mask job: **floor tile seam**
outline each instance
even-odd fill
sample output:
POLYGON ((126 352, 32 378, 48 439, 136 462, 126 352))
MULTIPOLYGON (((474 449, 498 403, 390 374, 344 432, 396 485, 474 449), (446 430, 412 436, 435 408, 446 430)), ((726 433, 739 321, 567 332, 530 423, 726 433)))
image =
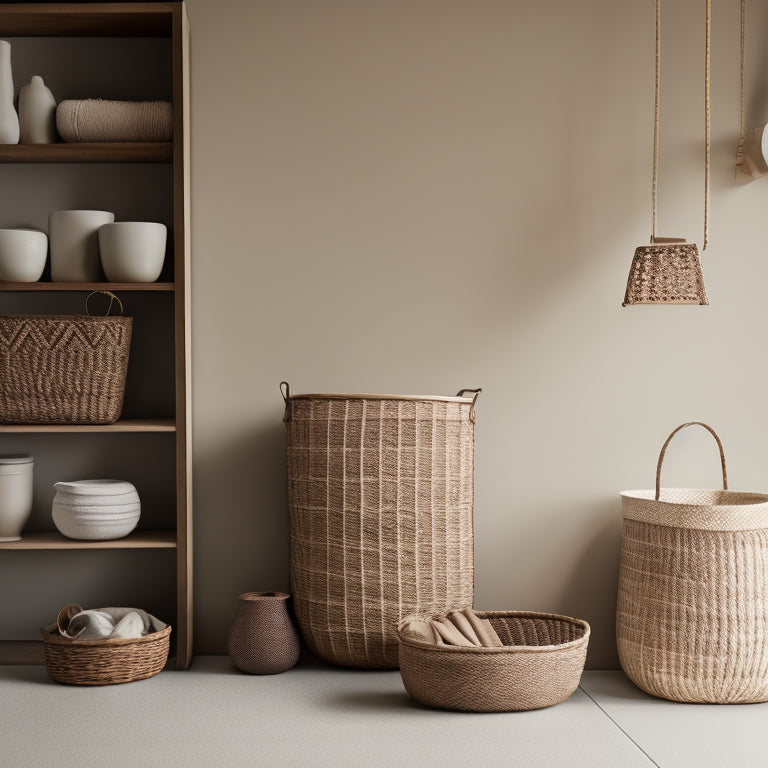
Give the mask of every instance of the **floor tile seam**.
POLYGON ((611 723, 646 757, 655 768, 662 768, 641 745, 632 736, 599 702, 588 690, 581 685, 578 687, 611 723))

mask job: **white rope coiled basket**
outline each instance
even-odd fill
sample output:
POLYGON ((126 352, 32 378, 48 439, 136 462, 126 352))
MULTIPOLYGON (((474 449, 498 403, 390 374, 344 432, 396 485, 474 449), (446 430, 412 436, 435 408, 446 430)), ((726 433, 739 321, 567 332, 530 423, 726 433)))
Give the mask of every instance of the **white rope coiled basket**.
POLYGON ((639 688, 653 695, 675 701, 697 703, 751 703, 768 701, 768 494, 728 491, 726 465, 722 442, 711 427, 698 421, 677 426, 663 445, 658 460, 655 490, 626 491, 621 494, 623 520, 616 620, 617 648, 622 669, 639 688), (719 447, 723 478, 723 490, 661 489, 661 468, 668 444, 678 431, 692 425, 702 426, 712 434, 719 447))

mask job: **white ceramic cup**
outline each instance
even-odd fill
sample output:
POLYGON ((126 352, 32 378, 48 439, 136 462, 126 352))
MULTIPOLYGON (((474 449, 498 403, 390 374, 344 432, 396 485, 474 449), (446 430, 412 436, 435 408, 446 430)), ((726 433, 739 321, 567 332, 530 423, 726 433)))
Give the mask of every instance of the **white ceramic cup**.
POLYGON ((97 282, 103 280, 99 251, 98 231, 101 226, 114 221, 114 214, 106 211, 90 210, 64 210, 52 212, 49 216, 49 234, 51 258, 51 280, 57 282, 97 282))
POLYGON ((167 229, 164 224, 152 222, 126 221, 105 224, 99 230, 99 244, 102 266, 107 279, 112 282, 155 282, 161 274, 165 258, 167 229))
POLYGON ((39 280, 43 273, 47 257, 48 247, 48 239, 46 233, 30 229, 0 229, 0 281, 35 282, 39 280))

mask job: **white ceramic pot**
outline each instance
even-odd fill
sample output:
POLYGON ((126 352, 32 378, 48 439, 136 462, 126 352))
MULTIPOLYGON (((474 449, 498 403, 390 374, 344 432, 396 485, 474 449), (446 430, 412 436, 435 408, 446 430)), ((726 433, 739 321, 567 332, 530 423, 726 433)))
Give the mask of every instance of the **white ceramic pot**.
POLYGON ((139 520, 141 505, 137 490, 130 482, 111 479, 69 481, 54 484, 55 493, 52 506, 52 518, 57 529, 67 538, 86 540, 110 540, 124 537, 134 530, 139 520))
POLYGON ((33 491, 33 457, 25 454, 0 456, 0 542, 20 540, 22 530, 32 511, 33 491))
POLYGON ((99 251, 98 231, 101 226, 114 221, 114 213, 95 210, 65 210, 52 212, 49 216, 49 234, 51 258, 51 279, 56 282, 97 282, 103 280, 99 251))
POLYGON ((154 282, 159 278, 164 264, 167 238, 167 230, 164 224, 153 222, 126 221, 106 224, 99 229, 99 244, 102 267, 108 280, 114 282, 154 282))
POLYGON ((42 275, 46 263, 48 248, 48 239, 46 233, 30 229, 0 229, 0 281, 35 282, 39 280, 42 275))

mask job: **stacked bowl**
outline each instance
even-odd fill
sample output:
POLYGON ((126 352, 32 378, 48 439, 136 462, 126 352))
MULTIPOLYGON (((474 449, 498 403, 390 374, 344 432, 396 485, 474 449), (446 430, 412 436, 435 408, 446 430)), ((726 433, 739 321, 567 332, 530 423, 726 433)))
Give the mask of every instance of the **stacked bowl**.
POLYGON ((54 485, 55 493, 52 506, 52 517, 57 529, 68 538, 83 540, 110 540, 122 538, 132 532, 139 521, 141 505, 137 490, 133 484, 127 481, 111 479, 95 479, 66 482, 58 482, 54 485))

